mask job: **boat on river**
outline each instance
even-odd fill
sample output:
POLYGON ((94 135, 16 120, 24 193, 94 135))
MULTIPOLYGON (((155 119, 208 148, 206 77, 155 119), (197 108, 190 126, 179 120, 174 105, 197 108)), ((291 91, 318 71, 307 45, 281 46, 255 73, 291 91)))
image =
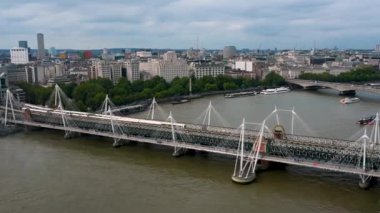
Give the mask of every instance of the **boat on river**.
POLYGON ((175 100, 170 103, 174 105, 177 104, 181 104, 185 103, 190 102, 190 99, 182 99, 178 100, 175 100))
POLYGON ((287 87, 278 87, 280 88, 268 89, 261 91, 261 94, 269 95, 272 94, 276 94, 290 92, 291 90, 287 87))
POLYGON ((229 93, 224 95, 225 98, 232 98, 244 96, 253 96, 257 94, 255 91, 245 91, 245 92, 229 93))
POLYGON ((340 103, 344 104, 348 104, 360 102, 360 99, 357 97, 347 97, 345 98, 340 100, 340 103))
POLYGON ((369 116, 363 117, 355 123, 362 125, 373 125, 375 123, 376 115, 371 115, 369 116))

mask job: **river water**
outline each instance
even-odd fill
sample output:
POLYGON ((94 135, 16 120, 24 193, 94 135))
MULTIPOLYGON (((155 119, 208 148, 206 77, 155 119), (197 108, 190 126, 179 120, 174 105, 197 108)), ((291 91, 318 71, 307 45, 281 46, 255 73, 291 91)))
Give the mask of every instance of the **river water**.
MULTIPOLYGON (((380 208, 380 189, 378 185, 368 190, 362 190, 357 187, 358 177, 290 166, 282 170, 267 171, 259 173, 256 182, 248 185, 236 185, 230 180, 235 161, 217 156, 198 153, 175 158, 171 157, 171 149, 145 144, 131 144, 118 149, 112 148, 112 140, 103 138, 90 136, 65 140, 61 131, 39 130, 0 138, 0 212, 163 212, 351 212, 378 212, 380 208)), ((210 100, 220 116, 211 115, 211 124, 237 127, 244 117, 247 122, 260 122, 277 107, 283 109, 293 109, 301 119, 294 119, 294 133, 345 139, 357 139, 363 131, 354 122, 362 116, 380 111, 380 96, 362 93, 357 94, 363 101, 350 105, 339 104, 340 97, 330 90, 322 92, 294 91, 290 93, 266 96, 262 95, 226 99, 220 95, 194 100, 188 103, 176 105, 164 104, 159 106, 161 113, 157 111, 155 115, 164 119, 171 110, 177 122, 202 122, 201 114, 206 110, 210 100)), ((279 114, 279 121, 291 132, 291 114, 284 112, 279 114)), ((273 115, 268 121, 268 127, 277 120, 273 115)), ((142 118, 147 116, 147 111, 133 116, 142 118)))

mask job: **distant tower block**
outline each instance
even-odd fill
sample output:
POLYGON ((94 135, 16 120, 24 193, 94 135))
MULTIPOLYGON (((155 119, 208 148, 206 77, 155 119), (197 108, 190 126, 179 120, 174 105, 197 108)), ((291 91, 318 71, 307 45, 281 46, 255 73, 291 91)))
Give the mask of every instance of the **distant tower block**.
POLYGON ((236 55, 236 47, 234 46, 225 46, 223 50, 223 58, 226 59, 230 59, 235 57, 236 55))
POLYGON ((37 54, 37 59, 40 60, 44 59, 45 58, 45 54, 44 39, 44 35, 42 33, 38 33, 37 36, 37 47, 38 45, 37 54))
POLYGON ((24 48, 28 48, 28 44, 27 41, 19 41, 19 47, 24 48))

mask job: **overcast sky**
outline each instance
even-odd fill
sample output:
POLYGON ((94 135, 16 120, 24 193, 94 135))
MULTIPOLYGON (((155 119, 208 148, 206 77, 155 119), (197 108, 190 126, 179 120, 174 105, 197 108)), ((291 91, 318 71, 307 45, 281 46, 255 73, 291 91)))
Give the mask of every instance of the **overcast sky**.
POLYGON ((310 49, 316 44, 317 48, 329 47, 350 48, 374 48, 376 44, 380 42, 379 0, 223 0, 47 0, 0 0, 0 49, 17 46, 17 40, 28 40, 30 48, 36 48, 36 33, 40 32, 45 35, 45 49, 54 46, 58 48, 91 49, 100 48, 126 47, 161 48, 188 48, 197 46, 197 35, 199 38, 198 46, 208 49, 220 49, 227 45, 235 45, 238 49, 245 48, 280 48, 310 49))

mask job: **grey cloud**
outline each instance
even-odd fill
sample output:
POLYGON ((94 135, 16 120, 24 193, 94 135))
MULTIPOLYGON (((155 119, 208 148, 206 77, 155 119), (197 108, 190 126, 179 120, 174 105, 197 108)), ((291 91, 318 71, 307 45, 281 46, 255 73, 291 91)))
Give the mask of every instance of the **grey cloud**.
POLYGON ((1 0, 0 5, 0 48, 9 48, 15 45, 18 40, 28 40, 31 46, 35 48, 36 32, 41 32, 45 34, 46 46, 55 46, 59 48, 92 48, 115 47, 155 47, 186 48, 194 46, 196 35, 199 35, 201 42, 205 48, 221 48, 225 45, 233 44, 240 48, 257 48, 261 42, 263 48, 292 48, 296 45, 300 48, 312 48, 313 41, 317 40, 320 46, 332 47, 334 42, 340 47, 345 48, 352 47, 373 48, 376 43, 380 43, 380 24, 375 17, 369 18, 369 14, 377 14, 380 2, 368 0, 357 1, 331 0, 306 1, 302 0, 268 0, 264 1, 254 0, 250 1, 244 0, 154 0, 106 0, 79 1, 75 0, 36 0, 32 2, 25 0, 1 0))

